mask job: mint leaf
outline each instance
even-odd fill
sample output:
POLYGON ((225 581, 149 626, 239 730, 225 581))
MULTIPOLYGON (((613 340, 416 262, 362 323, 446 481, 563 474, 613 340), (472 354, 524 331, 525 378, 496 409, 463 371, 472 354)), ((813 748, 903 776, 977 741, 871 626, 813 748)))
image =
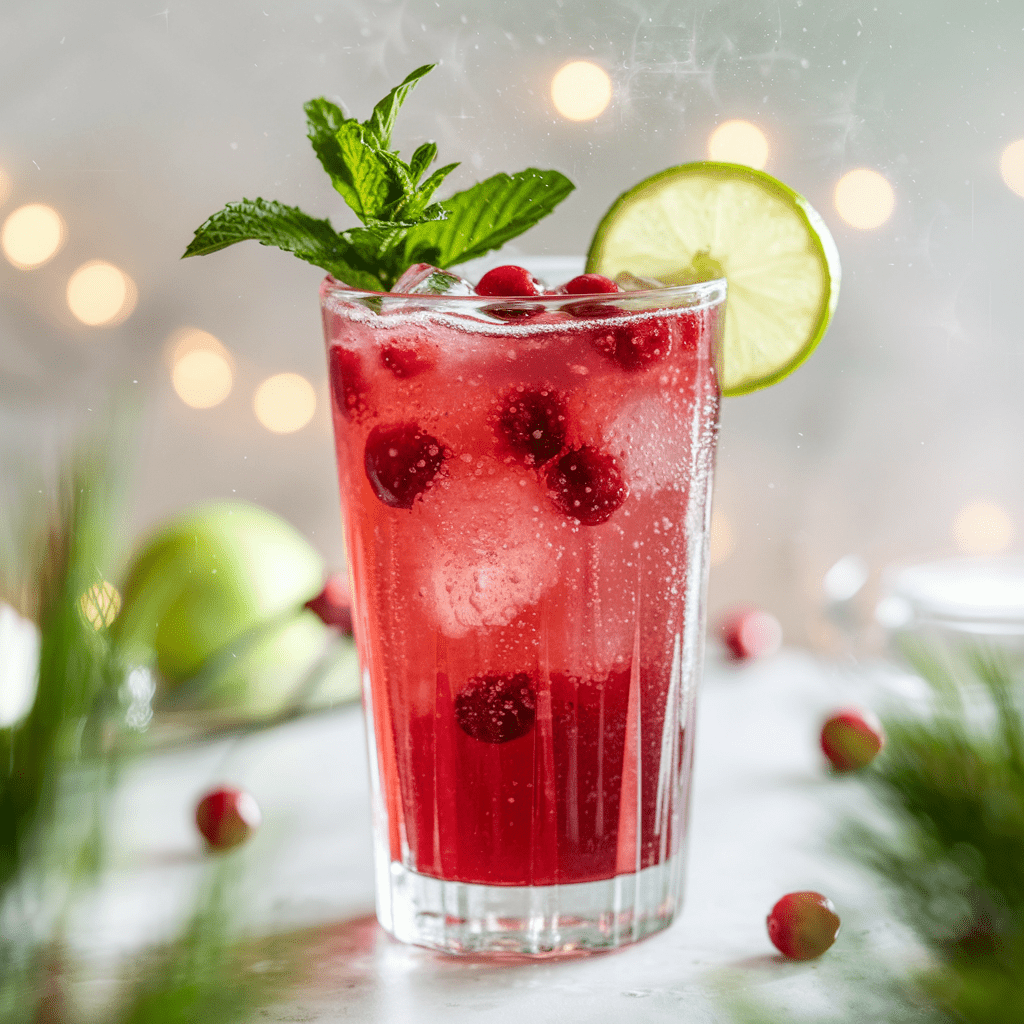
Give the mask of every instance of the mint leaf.
POLYGON ((335 181, 335 185, 359 218, 365 222, 368 218, 378 218, 389 202, 401 198, 405 192, 400 183, 397 192, 394 186, 395 170, 382 159, 380 151, 367 145, 364 126, 353 120, 345 123, 336 135, 340 155, 345 165, 344 175, 340 180, 347 187, 345 192, 339 186, 339 181, 335 181))
POLYGON ((531 168, 513 175, 498 174, 439 203, 448 216, 444 221, 419 224, 409 230, 405 238, 404 256, 407 266, 424 261, 443 268, 483 255, 517 236, 548 214, 574 189, 574 185, 557 171, 531 168))
POLYGON ((436 64, 426 64, 409 73, 405 80, 376 105, 369 120, 365 122, 368 138, 373 140, 380 148, 389 149, 394 125, 399 110, 409 93, 419 80, 432 70, 436 64))
POLYGON ((421 145, 414 153, 409 165, 410 175, 414 183, 418 183, 426 170, 435 159, 437 154, 437 148, 436 143, 430 141, 421 145))
POLYGON ((357 287, 373 290, 381 286, 379 278, 364 266, 360 266, 360 254, 344 236, 336 233, 328 220, 315 219, 297 208, 258 198, 228 204, 204 222, 195 232, 193 240, 184 253, 185 257, 212 253, 242 240, 255 240, 264 245, 274 246, 292 253, 301 259, 325 269, 338 279, 357 287))
POLYGON ((429 200, 447 175, 457 168, 460 164, 457 162, 445 166, 433 172, 419 187, 417 191, 417 197, 422 197, 424 201, 429 200))
POLYGON ((324 269, 353 288, 387 291, 409 266, 420 261, 444 267, 484 254, 526 230, 559 204, 575 186, 557 172, 529 169, 512 176, 499 174, 441 202, 433 201, 434 193, 459 163, 448 164, 423 178, 438 154, 435 142, 420 144, 407 164, 390 145, 397 114, 411 90, 435 65, 417 68, 376 105, 365 123, 346 116, 340 107, 322 97, 305 103, 308 136, 319 160, 336 189, 364 226, 337 233, 327 220, 313 218, 294 207, 258 199, 232 203, 203 223, 183 255, 192 256, 213 252, 245 239, 278 247, 324 269))
POLYGON ((321 164, 330 177, 334 186, 350 205, 348 169, 340 151, 337 135, 347 120, 338 106, 323 98, 318 98, 308 102, 303 106, 307 116, 307 135, 321 164))

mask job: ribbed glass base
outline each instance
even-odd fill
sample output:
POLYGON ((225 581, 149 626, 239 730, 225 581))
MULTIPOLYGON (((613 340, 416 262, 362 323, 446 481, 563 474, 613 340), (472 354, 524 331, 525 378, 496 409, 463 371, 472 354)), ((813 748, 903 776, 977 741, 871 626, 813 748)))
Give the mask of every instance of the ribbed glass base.
POLYGON ((378 874, 378 916, 383 927, 401 941, 453 954, 500 954, 538 958, 553 958, 621 947, 668 927, 681 905, 684 857, 682 853, 643 871, 594 882, 546 886, 495 886, 443 881, 411 871, 395 861, 378 874))

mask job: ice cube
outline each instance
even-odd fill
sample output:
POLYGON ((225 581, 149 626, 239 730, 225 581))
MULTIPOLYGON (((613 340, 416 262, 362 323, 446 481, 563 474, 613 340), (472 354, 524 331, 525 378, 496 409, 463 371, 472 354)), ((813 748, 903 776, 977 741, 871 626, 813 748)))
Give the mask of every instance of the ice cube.
POLYGON ((422 263, 410 266, 401 276, 390 291, 396 294, 423 295, 471 295, 475 293, 473 285, 468 281, 456 275, 428 264, 422 263))
POLYGON ((691 406, 683 400, 678 407, 670 399, 660 396, 642 396, 637 400, 625 403, 608 428, 606 442, 610 450, 621 453, 630 487, 635 493, 685 489, 691 472, 691 406))
POLYGON ((462 637, 475 628, 508 625, 557 581, 560 550, 558 531, 560 526, 532 474, 505 468, 497 475, 472 475, 444 480, 421 510, 429 526, 423 561, 424 580, 422 590, 444 635, 462 637))

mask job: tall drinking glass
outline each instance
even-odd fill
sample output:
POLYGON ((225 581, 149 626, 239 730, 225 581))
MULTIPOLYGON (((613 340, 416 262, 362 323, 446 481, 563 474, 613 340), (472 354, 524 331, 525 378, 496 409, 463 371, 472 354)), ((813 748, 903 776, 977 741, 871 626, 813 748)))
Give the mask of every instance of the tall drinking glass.
POLYGON ((561 954, 625 945, 668 925, 681 902, 696 688, 702 665, 710 498, 719 406, 715 361, 725 299, 725 282, 593 296, 552 295, 526 299, 364 293, 327 278, 321 288, 343 512, 352 577, 373 793, 378 915, 383 927, 401 940, 455 953, 561 954))

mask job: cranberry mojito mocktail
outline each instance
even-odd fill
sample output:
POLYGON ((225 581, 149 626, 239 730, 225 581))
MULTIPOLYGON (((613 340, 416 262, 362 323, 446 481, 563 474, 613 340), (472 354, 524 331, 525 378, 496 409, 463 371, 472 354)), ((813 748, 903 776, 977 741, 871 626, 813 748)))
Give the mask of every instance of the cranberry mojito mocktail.
POLYGON ((375 780, 382 918, 399 937, 448 948, 540 952, 618 945, 669 923, 678 903, 692 739, 693 693, 702 645, 708 509, 719 399, 714 363, 723 284, 618 293, 613 283, 592 276, 569 284, 567 293, 530 296, 366 294, 326 279, 321 291, 333 397, 338 459, 375 780), (562 886, 560 910, 536 920, 537 889, 562 886), (490 909, 491 925, 475 920, 473 901, 490 909))

